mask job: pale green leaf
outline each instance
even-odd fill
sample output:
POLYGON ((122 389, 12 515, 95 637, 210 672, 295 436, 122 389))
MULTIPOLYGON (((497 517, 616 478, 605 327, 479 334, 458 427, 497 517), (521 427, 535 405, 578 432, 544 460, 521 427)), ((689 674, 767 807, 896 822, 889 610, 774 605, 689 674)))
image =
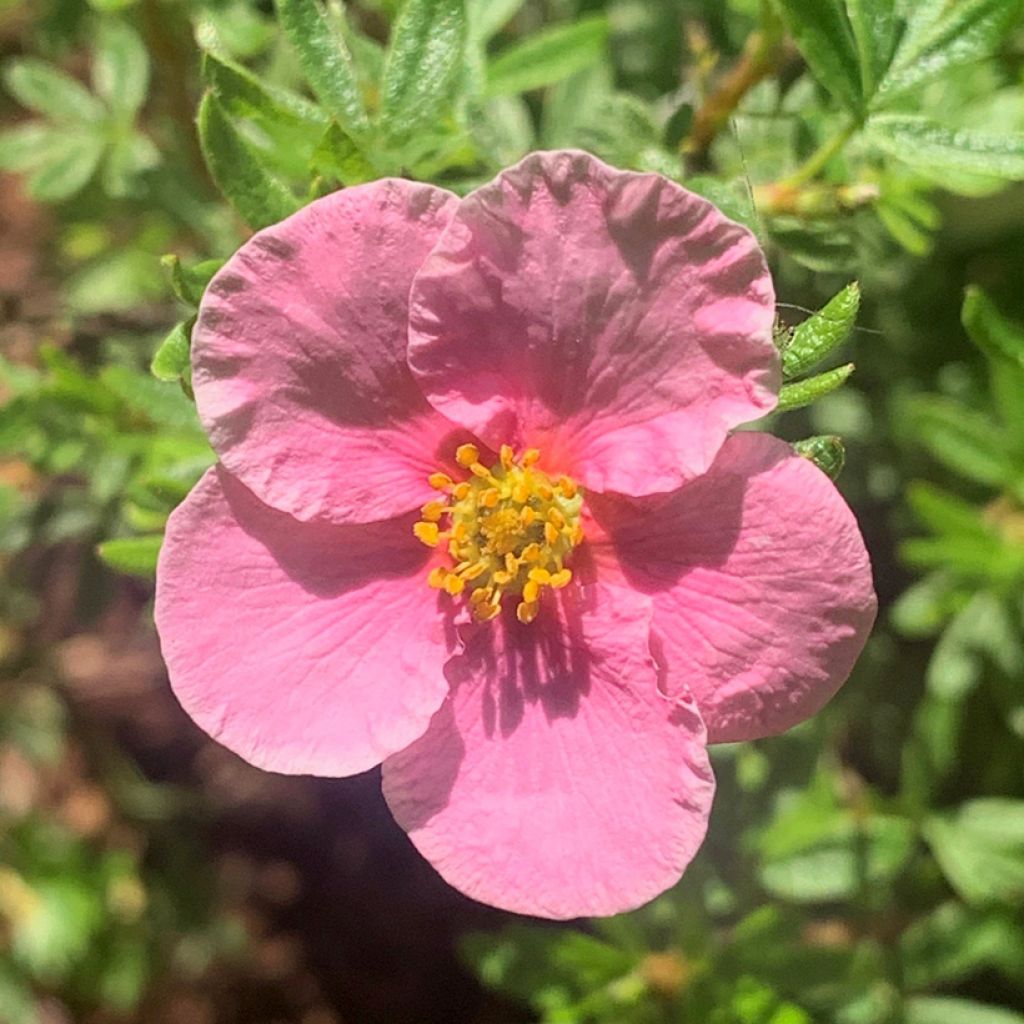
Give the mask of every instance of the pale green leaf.
POLYGON ((873 96, 892 59, 896 40, 897 19, 895 15, 894 0, 846 0, 846 9, 855 40, 860 67, 862 90, 865 97, 873 96))
POLYGON ((33 58, 24 58, 9 62, 4 69, 3 79, 8 89, 15 98, 25 106, 64 124, 80 125, 84 122, 99 122, 107 115, 103 104, 78 81, 52 65, 33 58))
POLYGON ((103 561, 113 568, 124 573, 150 578, 155 575, 157 562, 163 539, 162 534, 152 534, 135 537, 113 539, 101 543, 97 550, 103 561))
POLYGON ((958 998, 934 996, 914 996, 906 1001, 904 1011, 904 1024, 1024 1024, 1024 1015, 1008 1009, 958 998))
POLYGON ((85 135, 69 133, 65 133, 62 146, 51 151, 48 161, 41 166, 28 178, 28 190, 35 198, 49 202, 57 202, 67 199, 81 191, 92 178, 104 151, 104 140, 95 134, 85 135))
POLYGON ((208 92, 201 103, 198 118, 199 136, 204 155, 212 176, 226 197, 252 228, 259 228, 283 219, 298 209, 300 204, 284 183, 267 168, 251 143, 242 136, 227 117, 214 96, 208 92))
POLYGON ((131 117, 141 108, 147 96, 150 73, 149 57, 145 45, 137 32, 125 22, 117 19, 105 19, 100 22, 96 36, 96 49, 93 57, 92 78, 96 93, 106 101, 112 110, 126 117, 131 117))
POLYGON ((943 5, 923 4, 929 21, 904 38, 889 71, 880 84, 874 105, 881 106, 907 91, 950 71, 988 56, 1003 43, 1011 26, 1020 18, 1023 5, 1020 0, 959 0, 943 5), (943 13, 937 17, 928 9, 940 5, 943 13))
POLYGON ((1024 133, 991 133, 951 127, 922 116, 898 114, 878 114, 869 119, 867 137, 878 149, 909 164, 934 172, 945 169, 995 176, 1010 180, 1024 180, 1024 133))
POLYGON ((351 55, 341 33, 326 16, 316 0, 276 0, 278 15, 282 29, 295 50, 302 70, 313 91, 326 109, 349 133, 365 132, 369 123, 351 55))
POLYGON ((394 25, 384 64, 381 103, 381 117, 389 136, 401 144, 411 132, 437 122, 450 104, 456 85, 463 71, 467 24, 464 0, 407 0, 394 25))
POLYGON ((510 95, 549 85, 567 78, 599 61, 606 50, 608 35, 607 20, 602 16, 592 16, 569 24, 552 26, 513 45, 491 60, 487 72, 487 94, 492 95, 510 95))
POLYGON ((1015 447, 1024 449, 1024 327, 1006 319, 991 300, 978 288, 968 288, 962 312, 963 323, 970 337, 986 357, 990 364, 993 394, 1005 425, 1011 430, 1015 447))

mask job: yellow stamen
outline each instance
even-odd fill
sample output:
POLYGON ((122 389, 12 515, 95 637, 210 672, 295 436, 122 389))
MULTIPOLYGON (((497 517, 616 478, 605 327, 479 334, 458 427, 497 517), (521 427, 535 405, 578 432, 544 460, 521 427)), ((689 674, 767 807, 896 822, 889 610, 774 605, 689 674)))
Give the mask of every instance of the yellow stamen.
POLYGON ((429 522, 438 522, 448 507, 444 503, 437 501, 433 501, 424 505, 421 510, 421 514, 424 519, 429 522))
POLYGON ((439 542, 440 534, 437 523, 420 521, 414 524, 413 529, 414 534, 421 542, 430 547, 436 547, 439 542))
POLYGON ((454 597, 463 596, 477 621, 488 621, 499 616, 505 597, 517 597, 516 612, 519 622, 530 623, 539 615, 544 588, 560 589, 570 582, 573 574, 564 565, 583 538, 581 519, 583 493, 569 476, 549 477, 538 465, 540 454, 536 449, 527 449, 518 460, 511 445, 501 445, 497 464, 488 468, 479 462, 480 452, 476 444, 459 445, 454 460, 470 475, 457 483, 445 473, 431 474, 430 483, 445 494, 445 500, 429 502, 422 507, 422 520, 414 525, 414 534, 431 548, 443 544, 453 564, 432 568, 426 580, 430 586, 454 597))
POLYGON ((459 446, 456 451, 456 460, 459 465, 468 468, 479 462, 479 450, 475 445, 467 443, 459 446))

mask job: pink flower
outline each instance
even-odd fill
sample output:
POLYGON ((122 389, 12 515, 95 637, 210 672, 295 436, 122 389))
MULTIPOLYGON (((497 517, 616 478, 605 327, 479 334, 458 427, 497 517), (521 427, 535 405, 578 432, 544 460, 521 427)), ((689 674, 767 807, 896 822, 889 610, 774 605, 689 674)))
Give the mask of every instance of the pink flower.
POLYGON ((864 643, 876 610, 868 559, 853 516, 825 474, 770 435, 729 431, 773 408, 779 381, 770 276, 754 238, 703 199, 658 176, 617 172, 582 152, 537 153, 461 201, 440 188, 391 179, 334 193, 251 238, 216 277, 207 292, 193 339, 194 382, 199 412, 220 459, 171 518, 159 568, 156 616, 173 688, 197 724, 248 761, 272 771, 344 777, 383 762, 384 797, 413 842, 450 883, 474 898, 512 910, 556 918, 617 913, 641 904, 675 883, 703 840, 714 787, 705 744, 775 734, 819 710, 845 679, 864 643))

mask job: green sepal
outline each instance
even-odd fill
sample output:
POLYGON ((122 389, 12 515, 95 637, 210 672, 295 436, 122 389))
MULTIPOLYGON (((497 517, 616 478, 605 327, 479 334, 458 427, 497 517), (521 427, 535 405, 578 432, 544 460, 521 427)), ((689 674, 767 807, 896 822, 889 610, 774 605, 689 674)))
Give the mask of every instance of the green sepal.
POLYGON ((818 435, 796 442, 792 446, 798 455, 808 459, 816 465, 833 480, 837 479, 845 464, 845 447, 840 437, 833 435, 818 435))
POLYGON ((784 385, 780 392, 776 411, 782 412, 804 407, 841 387, 852 373, 855 367, 852 362, 796 383, 784 385))
POLYGON ((176 254, 167 254, 161 258, 161 263, 168 270, 172 290, 180 300, 193 307, 198 307, 206 287, 214 275, 223 265, 223 261, 218 259, 205 260, 187 267, 182 263, 176 254))
POLYGON ((191 333, 195 323, 195 318, 176 324, 156 350, 150 365, 151 373, 159 380, 166 382, 180 382, 182 389, 190 399, 194 398, 191 383, 190 348, 191 342, 191 333))
POLYGON ((788 380, 798 377, 825 358, 829 353, 847 339, 855 323, 860 303, 860 290, 857 282, 853 282, 838 293, 819 311, 797 326, 782 349, 782 366, 784 378, 788 380))
POLYGON ((350 136, 336 123, 332 123, 327 129, 313 153, 311 160, 311 170, 327 182, 349 186, 372 181, 379 177, 380 173, 350 136))

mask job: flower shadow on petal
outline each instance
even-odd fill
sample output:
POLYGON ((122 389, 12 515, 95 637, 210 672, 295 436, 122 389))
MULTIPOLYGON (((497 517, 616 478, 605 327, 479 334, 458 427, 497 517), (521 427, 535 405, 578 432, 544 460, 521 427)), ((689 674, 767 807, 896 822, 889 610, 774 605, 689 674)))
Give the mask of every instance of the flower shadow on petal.
MULTIPOLYGON (((358 588, 375 579, 422 576, 432 553, 416 540, 412 533, 413 514, 368 524, 340 525, 325 523, 303 523, 262 503, 226 470, 218 468, 219 479, 229 505, 241 529, 267 549, 283 572, 308 592, 327 600, 358 588)), ((444 614, 454 640, 452 602, 438 601, 438 610, 424 608, 424 615, 444 614)))

